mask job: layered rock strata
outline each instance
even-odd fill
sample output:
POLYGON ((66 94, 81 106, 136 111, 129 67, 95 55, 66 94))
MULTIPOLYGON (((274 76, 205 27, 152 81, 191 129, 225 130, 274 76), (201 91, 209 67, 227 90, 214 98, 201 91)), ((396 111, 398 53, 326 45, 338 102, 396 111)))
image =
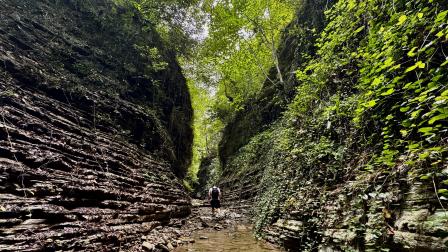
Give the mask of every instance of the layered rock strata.
MULTIPOLYGON (((282 154, 268 147, 273 145, 268 139, 258 144, 266 147, 254 151, 254 142, 250 143, 251 149, 245 147, 232 159, 227 168, 237 172, 224 174, 220 184, 227 206, 251 210, 260 235, 272 243, 280 244, 289 251, 297 251, 312 246, 318 251, 378 251, 378 247, 386 247, 392 251, 446 251, 448 247, 448 215, 445 204, 434 194, 434 186, 417 180, 409 174, 422 173, 422 171, 404 166, 393 172, 376 172, 368 173, 364 171, 348 170, 340 181, 335 181, 317 168, 309 171, 296 172, 289 168, 297 165, 292 154, 282 154), (238 163, 239 158, 245 160, 247 164, 238 163), (261 215, 267 215, 270 217, 266 219, 261 215)), ((448 177, 448 170, 444 169, 442 174, 448 177)))
MULTIPOLYGON (((89 111, 79 110, 70 105, 51 98, 46 95, 1 83, 2 90, 8 90, 9 94, 2 94, 0 149, 1 184, 0 188, 1 208, 1 250, 14 251, 34 248, 38 250, 44 247, 87 249, 95 249, 102 246, 109 249, 120 245, 124 247, 132 244, 132 240, 139 239, 141 234, 176 217, 183 217, 189 214, 189 201, 167 163, 162 162, 135 146, 124 141, 114 134, 114 128, 95 129, 88 117, 89 111)), ((139 114, 138 110, 133 109, 129 104, 120 104, 123 112, 139 114)))
POLYGON ((0 0, 0 134, 0 251, 77 250, 92 251, 141 248, 142 237, 156 227, 165 225, 174 219, 187 216, 190 212, 190 201, 175 174, 182 175, 191 158, 191 106, 185 81, 172 54, 161 52, 166 68, 162 70, 147 70, 150 60, 141 56, 135 44, 151 38, 149 46, 155 47, 158 42, 157 34, 146 31, 136 15, 130 17, 127 24, 122 21, 133 11, 106 1, 97 1, 91 6, 83 6, 84 1, 6 1, 0 0), (135 37, 128 36, 131 29, 135 37))

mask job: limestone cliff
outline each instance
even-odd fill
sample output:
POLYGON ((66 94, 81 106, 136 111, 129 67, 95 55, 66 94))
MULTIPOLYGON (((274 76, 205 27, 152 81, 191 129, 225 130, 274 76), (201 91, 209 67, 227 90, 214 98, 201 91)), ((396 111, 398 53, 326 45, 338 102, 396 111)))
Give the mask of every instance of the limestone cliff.
POLYGON ((81 250, 112 250, 141 248, 141 236, 155 227, 168 223, 170 219, 187 216, 190 212, 190 202, 177 178, 184 175, 191 159, 192 132, 190 127, 192 112, 188 90, 174 54, 164 47, 157 33, 129 6, 115 4, 111 1, 0 0, 0 228, 0 251, 40 251, 44 249, 81 250), (148 50, 156 51, 158 58, 150 57, 148 50))

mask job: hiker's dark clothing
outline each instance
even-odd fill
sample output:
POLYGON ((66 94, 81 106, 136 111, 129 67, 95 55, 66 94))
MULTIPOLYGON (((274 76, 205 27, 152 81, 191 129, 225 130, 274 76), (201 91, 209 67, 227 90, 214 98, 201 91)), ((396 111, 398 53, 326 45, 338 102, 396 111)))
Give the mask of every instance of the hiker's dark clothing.
POLYGON ((211 207, 214 208, 220 208, 221 204, 220 206, 220 200, 216 199, 212 199, 210 203, 211 203, 211 207))
POLYGON ((211 187, 209 191, 209 196, 211 199, 210 203, 213 210, 215 208, 220 208, 221 204, 220 203, 220 193, 221 193, 219 188, 217 187, 211 187))

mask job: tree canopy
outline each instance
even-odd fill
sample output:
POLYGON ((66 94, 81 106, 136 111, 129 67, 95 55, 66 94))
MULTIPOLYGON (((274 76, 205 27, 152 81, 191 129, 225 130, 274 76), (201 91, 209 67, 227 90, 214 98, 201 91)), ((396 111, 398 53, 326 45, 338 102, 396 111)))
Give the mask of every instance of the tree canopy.
MULTIPOLYGON (((242 108, 244 103, 257 95, 268 77, 270 69, 275 67, 281 81, 283 73, 279 71, 279 66, 277 50, 282 33, 287 24, 292 20, 297 2, 282 0, 266 0, 247 1, 243 0, 221 1, 206 0, 196 6, 201 14, 198 22, 203 30, 202 36, 196 38, 197 45, 194 49, 193 57, 183 57, 181 61, 188 79, 191 90, 202 92, 201 104, 192 104, 195 108, 195 133, 197 148, 216 151, 218 140, 212 141, 203 139, 214 135, 217 140, 223 125, 233 117, 234 113, 242 108), (210 129, 205 129, 204 124, 208 120, 210 129)), ((197 170, 199 163, 193 163, 193 170, 197 170)))

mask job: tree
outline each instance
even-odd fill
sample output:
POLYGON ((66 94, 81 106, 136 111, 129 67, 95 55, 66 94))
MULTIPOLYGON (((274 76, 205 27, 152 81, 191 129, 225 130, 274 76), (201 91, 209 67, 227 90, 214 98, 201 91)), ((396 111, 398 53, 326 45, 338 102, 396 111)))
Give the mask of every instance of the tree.
POLYGON ((283 75, 280 69, 277 50, 283 29, 292 19, 295 8, 295 2, 280 0, 264 0, 246 1, 240 0, 218 1, 206 0, 201 8, 209 15, 209 35, 202 44, 199 58, 214 62, 215 70, 214 76, 218 76, 217 87, 217 103, 215 107, 224 121, 230 118, 234 112, 242 108, 243 104, 258 93, 266 79, 270 81, 275 82, 269 75, 269 70, 274 66, 277 71, 278 81, 283 84, 283 75))
POLYGON ((180 55, 189 56, 196 44, 195 36, 199 36, 204 21, 203 14, 199 7, 200 1, 198 0, 130 0, 130 2, 122 0, 115 0, 118 2, 126 2, 130 3, 141 13, 143 17, 155 27, 167 46, 172 49, 180 55))

